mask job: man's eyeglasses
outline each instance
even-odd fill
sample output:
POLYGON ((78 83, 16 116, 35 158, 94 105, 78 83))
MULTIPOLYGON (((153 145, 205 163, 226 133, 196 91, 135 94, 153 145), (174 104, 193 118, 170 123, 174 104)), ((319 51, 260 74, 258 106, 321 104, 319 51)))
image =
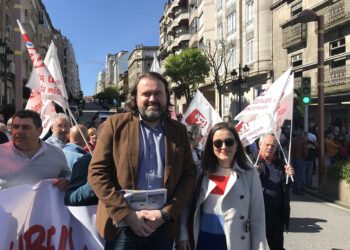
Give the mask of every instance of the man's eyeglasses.
POLYGON ((233 138, 228 138, 222 141, 223 140, 217 140, 213 141, 213 145, 217 148, 221 148, 224 142, 226 146, 229 147, 233 146, 235 141, 233 138))

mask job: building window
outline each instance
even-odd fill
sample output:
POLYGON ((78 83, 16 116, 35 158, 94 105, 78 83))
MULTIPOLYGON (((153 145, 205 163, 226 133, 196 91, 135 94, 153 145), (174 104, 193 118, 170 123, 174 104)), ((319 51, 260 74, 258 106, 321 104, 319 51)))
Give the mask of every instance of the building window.
POLYGON ((198 25, 199 29, 201 29, 203 25, 203 11, 199 17, 198 21, 198 25))
POLYGON ((230 35, 234 33, 236 28, 236 23, 235 16, 236 18, 235 12, 230 13, 227 17, 227 35, 230 35))
POLYGON ((254 1, 252 0, 247 0, 246 5, 246 24, 248 25, 253 24, 254 18, 254 11, 253 13, 254 1))
POLYGON ((224 94, 223 97, 223 114, 227 114, 226 115, 230 114, 230 111, 231 99, 229 95, 230 94, 224 94))
POLYGON ((236 63, 235 60, 236 49, 237 48, 233 47, 228 51, 228 57, 229 55, 228 62, 228 70, 231 72, 233 70, 236 63))
POLYGON ((38 20, 40 25, 43 25, 44 23, 44 12, 43 11, 39 11, 38 15, 38 19, 40 20, 38 20))
POLYGON ((346 52, 345 38, 343 36, 343 38, 330 42, 330 56, 336 55, 339 54, 346 52))
POLYGON ((302 53, 298 53, 300 54, 292 55, 291 58, 291 62, 293 67, 301 66, 303 64, 302 59, 302 53))
POLYGON ((246 47, 247 63, 251 63, 253 60, 253 39, 252 39, 248 41, 247 40, 246 47))
POLYGON ((196 18, 198 17, 194 18, 190 25, 189 30, 191 35, 192 34, 196 34, 197 32, 197 26, 198 18, 196 18))
POLYGON ((224 58, 220 56, 217 58, 217 65, 219 66, 218 71, 219 75, 223 75, 225 70, 224 61, 223 62, 224 58))
POLYGON ((222 40, 223 38, 223 27, 222 23, 220 24, 218 24, 217 29, 217 38, 218 40, 222 40))
POLYGON ((302 3, 301 1, 291 6, 291 15, 292 17, 297 15, 298 14, 302 12, 302 3))
POLYGON ((216 3, 216 7, 218 11, 222 9, 222 0, 217 0, 216 3))

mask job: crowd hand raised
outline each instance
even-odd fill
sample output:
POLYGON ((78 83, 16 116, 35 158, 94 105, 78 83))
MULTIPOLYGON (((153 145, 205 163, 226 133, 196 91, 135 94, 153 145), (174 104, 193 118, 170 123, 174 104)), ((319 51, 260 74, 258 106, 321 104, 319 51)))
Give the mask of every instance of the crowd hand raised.
POLYGON ((66 191, 68 188, 70 184, 70 181, 68 179, 61 177, 62 178, 57 178, 53 179, 53 186, 55 186, 61 190, 62 191, 66 191))
POLYGON ((145 220, 146 218, 146 223, 152 228, 155 230, 164 223, 163 217, 162 216, 160 210, 146 210, 146 215, 145 220))
POLYGON ((148 218, 147 212, 146 210, 143 210, 139 211, 132 211, 126 216, 125 220, 133 232, 137 235, 141 237, 146 237, 150 235, 154 232, 155 229, 150 226, 146 221, 148 218))
POLYGON ((191 250, 191 248, 189 240, 184 240, 182 241, 178 241, 176 245, 176 249, 181 250, 191 250))

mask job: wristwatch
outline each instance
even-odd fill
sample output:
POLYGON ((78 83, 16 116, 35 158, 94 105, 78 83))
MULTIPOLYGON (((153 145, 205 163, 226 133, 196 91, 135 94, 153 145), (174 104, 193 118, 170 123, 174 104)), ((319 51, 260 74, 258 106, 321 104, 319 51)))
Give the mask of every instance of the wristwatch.
POLYGON ((165 209, 161 209, 160 212, 164 221, 167 222, 173 222, 173 220, 171 216, 165 209))

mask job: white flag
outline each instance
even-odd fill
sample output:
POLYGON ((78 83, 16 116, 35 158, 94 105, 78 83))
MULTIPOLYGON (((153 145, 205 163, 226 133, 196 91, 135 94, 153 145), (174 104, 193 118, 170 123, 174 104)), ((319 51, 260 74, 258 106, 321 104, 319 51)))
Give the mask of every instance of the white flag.
POLYGON ((195 125, 195 124, 200 126, 203 137, 200 142, 200 146, 203 148, 208 134, 213 125, 219 122, 223 121, 219 114, 214 110, 210 104, 198 89, 187 109, 183 117, 182 122, 187 126, 191 125, 195 125))
MULTIPOLYGON (((57 48, 53 42, 52 40, 51 43, 45 57, 44 63, 47 67, 50 73, 53 77, 57 86, 61 91, 65 99, 68 100, 68 97, 67 92, 65 86, 64 80, 61 69, 59 61, 57 54, 57 48)), ((33 68, 28 82, 25 86, 33 90, 34 89, 39 89, 40 91, 40 81, 35 71, 35 68, 33 68)))
MULTIPOLYGON (((39 138, 44 138, 50 129, 52 124, 51 119, 56 113, 54 106, 51 100, 42 99, 40 91, 40 81, 34 67, 29 78, 29 80, 25 86, 29 88, 33 91, 32 92, 28 101, 25 109, 29 109, 34 111, 40 114, 42 119, 43 131, 39 138)), ((57 48, 52 41, 46 54, 44 62, 47 66, 49 71, 54 78, 57 86, 61 91, 66 100, 68 100, 68 98, 62 74, 57 54, 57 48)))
POLYGON ((244 146, 246 146, 252 143, 263 134, 270 133, 274 133, 279 138, 281 131, 281 127, 286 119, 292 119, 293 111, 293 98, 294 80, 293 73, 291 76, 291 67, 286 72, 279 77, 272 85, 241 112, 234 119, 239 121, 236 127, 244 146))
POLYGON ((42 100, 40 90, 36 89, 37 90, 33 89, 31 93, 26 106, 25 109, 27 109, 31 110, 40 114, 42 122, 43 130, 40 136, 40 138, 44 138, 45 136, 48 132, 52 124, 51 121, 51 117, 56 114, 55 108, 51 100, 42 100))
POLYGON ((38 76, 40 84, 40 90, 42 99, 46 99, 54 101, 64 109, 66 109, 68 105, 64 97, 62 92, 58 86, 59 85, 49 71, 43 61, 41 56, 36 49, 29 36, 22 25, 19 20, 17 20, 22 36, 28 51, 30 57, 33 63, 33 66, 38 76))
POLYGON ((156 72, 161 74, 161 69, 159 63, 159 62, 155 53, 153 53, 153 60, 150 70, 152 72, 156 72))

